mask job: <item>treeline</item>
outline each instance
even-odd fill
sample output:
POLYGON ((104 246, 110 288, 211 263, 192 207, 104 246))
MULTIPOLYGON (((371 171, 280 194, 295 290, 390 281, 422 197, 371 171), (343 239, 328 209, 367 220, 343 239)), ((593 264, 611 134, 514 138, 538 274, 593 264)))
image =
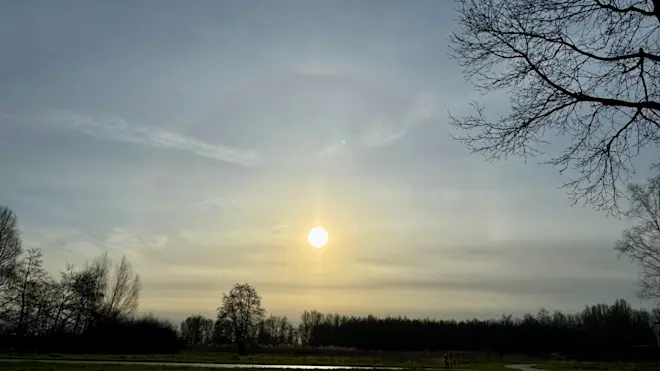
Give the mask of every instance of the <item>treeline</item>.
POLYGON ((182 343, 174 325, 150 316, 136 318, 140 286, 139 276, 132 268, 130 262, 124 258, 114 265, 105 254, 79 268, 69 264, 58 277, 51 277, 43 266, 42 252, 36 248, 23 252, 15 214, 6 207, 0 207, 0 351, 74 353, 79 352, 128 353, 177 352, 182 343))
MULTIPOLYGON (((457 321, 453 320, 411 319, 404 317, 392 317, 380 318, 373 316, 360 317, 335 314, 324 314, 317 311, 304 311, 297 327, 285 317, 271 316, 255 316, 245 328, 252 336, 249 340, 252 345, 272 346, 339 347, 362 350, 423 351, 469 351, 492 352, 498 354, 523 353, 538 355, 561 354, 577 357, 608 358, 620 359, 658 356, 658 348, 654 331, 650 325, 660 317, 660 311, 649 312, 643 309, 634 309, 624 300, 618 300, 612 305, 601 304, 588 306, 581 312, 570 314, 542 309, 534 315, 526 314, 521 318, 505 315, 498 319, 457 321)), ((237 342, 225 335, 225 326, 220 316, 217 321, 197 315, 188 318, 181 323, 182 338, 190 345, 220 345, 237 342)), ((250 317, 247 311, 241 318, 250 317)))
POLYGON ((648 311, 632 309, 625 300, 619 300, 610 306, 603 304, 588 306, 581 313, 565 314, 559 311, 551 313, 542 308, 536 315, 528 314, 519 319, 508 315, 496 320, 471 320, 465 321, 420 319, 408 319, 404 317, 377 318, 373 316, 361 317, 350 317, 333 314, 326 315, 316 312, 306 312, 302 315, 299 333, 303 342, 314 347, 331 345, 373 350, 450 350, 493 351, 499 353, 515 353, 542 354, 559 353, 601 356, 628 353, 636 346, 651 345, 656 349, 656 338, 650 326, 652 315, 648 311))

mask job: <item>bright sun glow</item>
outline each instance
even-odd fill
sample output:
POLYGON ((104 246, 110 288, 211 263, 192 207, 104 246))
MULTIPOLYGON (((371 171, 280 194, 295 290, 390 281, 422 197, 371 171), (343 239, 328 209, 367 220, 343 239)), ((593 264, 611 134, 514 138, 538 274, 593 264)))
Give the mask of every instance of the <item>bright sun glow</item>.
POLYGON ((316 248, 320 248, 326 245, 328 241, 328 234, 326 230, 319 226, 318 226, 311 229, 308 235, 308 241, 310 245, 316 248))

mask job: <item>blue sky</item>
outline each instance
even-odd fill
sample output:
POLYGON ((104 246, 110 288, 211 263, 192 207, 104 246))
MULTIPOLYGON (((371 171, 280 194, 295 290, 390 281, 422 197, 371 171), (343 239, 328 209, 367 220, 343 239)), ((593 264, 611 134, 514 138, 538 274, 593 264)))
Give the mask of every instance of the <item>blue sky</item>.
POLYGON ((219 305, 221 294, 236 282, 254 283, 269 311, 296 317, 303 309, 344 312, 467 318, 550 309, 580 310, 587 304, 625 298, 640 306, 635 293, 636 269, 613 252, 612 244, 629 223, 571 203, 558 186, 565 180, 553 168, 517 159, 491 164, 451 139, 447 114, 469 114, 468 102, 478 98, 494 116, 506 112, 507 96, 497 94, 481 97, 465 82, 457 63, 448 56, 448 34, 455 26, 451 1, 159 1, 8 1, 0 15, 0 174, 0 201, 19 215, 26 247, 42 247, 48 269, 55 274, 67 262, 77 264, 105 252, 116 258, 126 254, 144 279, 139 310, 178 319, 193 311, 209 314, 219 305), (306 231, 318 223, 330 232, 330 244, 319 252, 306 244, 306 231))

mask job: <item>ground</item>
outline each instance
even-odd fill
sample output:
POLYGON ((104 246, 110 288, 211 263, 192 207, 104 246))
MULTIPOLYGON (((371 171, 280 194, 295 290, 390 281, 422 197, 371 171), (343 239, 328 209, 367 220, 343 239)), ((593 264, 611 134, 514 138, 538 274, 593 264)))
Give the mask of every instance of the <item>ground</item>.
MULTIPOLYGON (((27 361, 23 362, 16 362, 6 363, 0 362, 0 371, 197 371, 210 370, 205 368, 186 366, 162 366, 140 365, 109 365, 69 364, 38 362, 27 361)), ((443 367, 426 368, 423 370, 464 371, 468 370, 481 371, 513 371, 509 368, 506 368, 504 364, 494 363, 484 363, 480 364, 463 365, 457 368, 453 368, 447 369, 443 367)), ((277 370, 267 369, 224 368, 217 370, 226 371, 275 371, 277 370)), ((551 370, 556 371, 573 370, 571 369, 552 368, 551 370)), ((405 371, 415 371, 413 367, 405 371)), ((341 370, 345 371, 351 370, 341 370)))
MULTIPOLYGON (((213 370, 205 368, 180 366, 158 366, 136 365, 89 365, 34 362, 25 361, 27 362, 5 363, 0 362, 0 371, 194 371, 213 370)), ((243 368, 239 369, 224 368, 215 370, 228 371, 254 371, 259 369, 247 369, 243 368)), ((480 368, 477 370, 490 371, 499 371, 503 370, 512 371, 502 368, 480 368)), ((448 369, 450 370, 460 371, 459 369, 448 369)), ((344 371, 351 371, 349 370, 341 370, 344 371)))
POLYGON ((232 353, 209 352, 183 352, 178 354, 142 355, 70 355, 52 354, 21 356, 0 354, 0 358, 13 358, 69 360, 98 360, 121 361, 143 361, 178 362, 261 364, 296 365, 333 365, 356 366, 391 366, 408 368, 423 367, 444 367, 444 357, 380 356, 355 355, 347 356, 313 355, 277 354, 257 354, 238 357, 232 353))
MULTIPOLYGON (((209 370, 205 368, 184 366, 117 365, 107 364, 73 364, 34 362, 30 360, 56 360, 139 361, 216 363, 268 364, 291 365, 322 365, 379 366, 393 366, 405 368, 407 371, 416 369, 439 370, 510 371, 513 369, 505 367, 507 363, 477 363, 462 365, 447 370, 444 366, 444 358, 432 357, 420 357, 416 358, 404 357, 347 356, 307 355, 286 355, 258 354, 240 357, 227 353, 183 353, 172 355, 64 355, 58 354, 21 356, 26 362, 0 362, 0 371, 63 371, 67 370, 76 371, 195 371, 209 370)), ((542 363, 535 366, 538 370, 559 371, 592 370, 597 371, 631 371, 636 369, 633 365, 611 364, 602 363, 596 364, 584 364, 576 368, 570 363, 542 363)), ((223 368, 222 371, 249 371, 258 369, 235 368, 223 368)), ((17 356, 4 355, 0 354, 0 358, 17 358, 17 356)), ((267 371, 277 371, 271 369, 267 371)))
MULTIPOLYGON (((27 362, 0 363, 0 371, 197 371, 210 370, 205 368, 185 366, 160 366, 138 365, 92 365, 70 364, 46 363, 25 361, 27 362)), ((457 368, 446 369, 443 367, 437 367, 433 370, 458 371, 472 370, 477 371, 512 371, 512 369, 505 367, 505 364, 495 363, 483 363, 479 364, 464 365, 457 368)), ((540 370, 561 371, 566 371, 585 370, 584 368, 575 368, 571 365, 561 364, 543 364, 534 366, 540 370)), ((587 368, 586 370, 609 371, 618 371, 633 370, 633 368, 620 365, 601 365, 596 368, 587 368)), ((252 369, 240 368, 234 369, 228 368, 217 369, 223 371, 254 371, 260 369, 252 369)), ((429 367, 425 370, 431 370, 429 367)), ((271 369, 266 371, 275 371, 271 369)))
MULTIPOLYGON (((23 362, 19 363, 0 363, 0 371, 165 371, 198 371, 209 370, 207 369, 201 369, 198 367, 181 367, 130 365, 81 365, 61 364, 30 362, 23 362)), ((222 371, 234 371, 231 369, 225 369, 222 371)), ((250 370, 242 370, 246 371, 250 370)))
MULTIPOLYGON (((0 363, 0 371, 201 371, 210 369, 197 367, 167 366, 124 365, 82 365, 60 364, 29 362, 22 362, 20 363, 0 363)), ((478 371, 513 371, 498 364, 481 364, 479 365, 473 365, 468 369, 478 371)), ((259 369, 216 369, 223 371, 254 371, 259 369)), ((435 370, 459 371, 463 371, 467 368, 458 368, 446 369, 443 367, 435 370)), ((345 371, 351 370, 341 370, 345 371)))

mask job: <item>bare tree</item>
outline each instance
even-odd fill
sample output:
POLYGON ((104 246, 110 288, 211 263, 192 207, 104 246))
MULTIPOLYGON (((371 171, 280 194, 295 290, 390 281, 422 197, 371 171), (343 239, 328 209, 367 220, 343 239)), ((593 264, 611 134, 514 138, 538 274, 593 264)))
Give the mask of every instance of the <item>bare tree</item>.
POLYGON ((628 214, 639 221, 636 225, 624 231, 621 239, 616 243, 615 248, 618 252, 640 266, 640 296, 647 298, 660 299, 660 183, 652 181, 646 185, 630 184, 628 187, 631 206, 628 214))
POLYGON ((25 257, 19 265, 17 277, 15 281, 15 301, 18 308, 18 321, 16 325, 16 333, 20 336, 28 334, 31 330, 30 326, 37 316, 37 310, 44 304, 42 300, 44 296, 46 286, 49 284, 49 278, 47 273, 43 267, 42 252, 38 249, 30 249, 25 257))
POLYGON ((258 334, 259 326, 265 315, 265 311, 261 305, 261 298, 255 288, 246 283, 242 284, 236 283, 228 294, 223 293, 222 306, 218 308, 218 322, 226 325, 226 331, 230 338, 238 347, 239 354, 245 353, 248 344, 256 339, 258 334))
POLYGON ((126 317, 133 314, 137 308, 140 286, 140 279, 138 274, 134 273, 130 262, 123 256, 121 260, 115 269, 114 281, 110 287, 107 296, 107 303, 106 303, 108 315, 112 318, 126 317))
POLYGON ((121 318, 126 319, 133 315, 138 306, 140 283, 139 275, 135 273, 129 261, 124 257, 114 268, 114 275, 112 275, 113 265, 106 253, 89 263, 79 272, 71 272, 64 276, 69 286, 69 291, 64 296, 70 303, 73 332, 85 331, 93 326, 100 320, 116 320, 121 318))
POLYGON ((544 154, 545 162, 572 173, 565 185, 574 201, 584 201, 617 214, 621 212, 620 198, 625 194, 619 187, 636 172, 632 160, 646 148, 657 150, 660 127, 660 0, 460 0, 458 8, 460 30, 451 36, 453 53, 463 68, 465 76, 483 93, 501 91, 510 95, 511 111, 494 121, 486 118, 483 106, 473 102, 476 113, 465 118, 450 117, 451 123, 463 133, 455 136, 472 150, 492 159, 505 159, 511 155, 527 157, 544 154), (562 144, 563 151, 553 153, 543 146, 553 140, 562 144))
POLYGON ((212 342, 213 338, 213 331, 214 324, 212 319, 206 318, 201 315, 194 315, 196 316, 191 316, 182 321, 180 326, 181 334, 185 342, 191 345, 208 344, 212 342))
POLYGON ((85 266, 78 274, 74 283, 74 287, 78 297, 78 302, 77 315, 74 327, 74 333, 80 331, 86 331, 90 329, 101 319, 104 312, 104 302, 108 285, 108 273, 110 269, 110 262, 106 253, 85 266))
POLYGON ((2 298, 6 295, 6 290, 9 283, 15 276, 19 256, 22 252, 22 248, 16 215, 9 208, 0 205, 0 311, 3 307, 3 303, 6 304, 6 298, 2 298))
POLYGON ((70 264, 67 264, 65 271, 61 272, 60 280, 53 286, 54 295, 53 302, 54 308, 53 319, 50 331, 53 333, 64 332, 72 319, 76 301, 76 294, 75 285, 77 277, 77 273, 74 266, 70 264))
POLYGON ((324 321, 325 315, 315 310, 307 311, 306 309, 301 316, 301 321, 298 327, 298 335, 303 346, 312 346, 313 332, 324 321))
POLYGON ((296 332, 295 327, 291 324, 286 316, 278 316, 270 315, 269 317, 264 319, 260 324, 259 329, 259 343, 262 344, 274 346, 289 345, 295 345, 296 341, 296 332))

